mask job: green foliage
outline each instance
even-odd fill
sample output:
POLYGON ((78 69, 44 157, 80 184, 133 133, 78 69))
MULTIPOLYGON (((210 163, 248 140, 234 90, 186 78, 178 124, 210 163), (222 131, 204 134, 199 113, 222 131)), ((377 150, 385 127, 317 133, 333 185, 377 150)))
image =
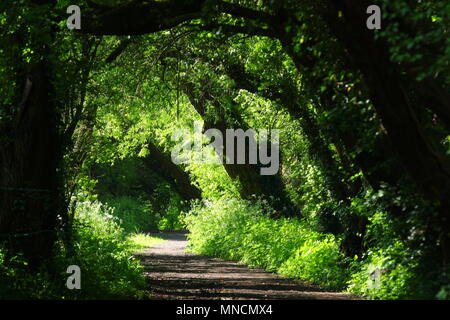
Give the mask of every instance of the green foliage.
POLYGON ((51 285, 51 277, 45 270, 41 270, 38 272, 30 273, 27 261, 19 254, 6 259, 6 250, 0 247, 0 299, 21 299, 38 298, 36 299, 48 298, 51 285))
POLYGON ((146 234, 138 233, 128 235, 126 239, 130 246, 130 247, 133 251, 137 251, 151 247, 164 241, 163 239, 153 236, 146 234))
POLYGON ((112 215, 118 218, 117 223, 123 228, 126 233, 132 233, 152 230, 157 228, 158 218, 153 211, 150 201, 139 201, 133 198, 126 196, 120 196, 122 197, 112 198, 105 201, 107 205, 112 208, 112 215))
POLYGON ((445 285, 444 287, 443 285, 436 296, 437 299, 442 300, 449 300, 450 298, 450 285, 445 285))
MULTIPOLYGON (((272 211, 264 200, 248 201, 231 198, 224 198, 204 201, 195 205, 185 218, 187 226, 190 231, 189 240, 190 250, 196 253, 237 260, 254 267, 258 267, 290 277, 310 281, 337 290, 346 290, 357 295, 373 299, 399 299, 428 297, 434 290, 430 278, 419 276, 425 273, 425 267, 421 264, 422 258, 416 252, 405 246, 405 242, 399 239, 396 227, 383 210, 379 202, 379 198, 387 195, 383 193, 373 194, 369 193, 365 198, 355 198, 348 210, 358 214, 371 216, 365 241, 369 249, 360 257, 356 256, 352 260, 341 253, 341 239, 329 234, 325 234, 314 231, 313 225, 298 219, 283 218, 275 220, 269 217, 272 211)), ((444 298, 446 290, 444 286, 438 296, 444 298)), ((339 213, 344 216, 350 213, 339 213)))
POLYGON ((82 271, 82 290, 69 292, 74 294, 76 298, 96 298, 135 297, 141 293, 137 290, 145 285, 142 273, 142 266, 133 258, 130 246, 125 240, 125 235, 116 218, 111 214, 111 210, 97 202, 86 202, 77 204, 76 217, 74 231, 74 244, 75 254, 74 258, 66 257, 62 258, 59 265, 63 266, 68 263, 78 265, 82 271))
POLYGON ((158 224, 158 230, 182 230, 186 227, 183 222, 183 218, 179 205, 178 206, 179 201, 175 202, 171 201, 164 210, 163 214, 160 217, 158 224))
POLYGON ((293 278, 298 278, 320 284, 330 288, 340 290, 344 288, 349 275, 345 268, 344 259, 342 254, 339 249, 339 246, 335 238, 331 236, 328 236, 323 239, 317 240, 309 238, 304 244, 293 253, 288 260, 285 261, 278 271, 283 275, 293 278))
MULTIPOLYGON (((357 210, 362 214, 369 216, 369 223, 365 237, 365 244, 367 248, 360 260, 356 258, 352 265, 352 275, 349 282, 348 291, 373 299, 401 299, 430 297, 435 294, 435 281, 429 267, 425 262, 424 251, 411 249, 419 243, 424 247, 421 231, 407 222, 400 223, 390 218, 386 210, 386 201, 392 203, 393 194, 388 190, 381 191, 377 193, 368 193, 364 198, 352 200, 353 210, 357 210)), ((409 210, 408 199, 397 194, 396 196, 398 203, 402 205, 404 211, 409 210)), ((411 220, 417 219, 413 209, 409 214, 411 220)), ((413 207, 418 208, 418 201, 414 198, 413 207)))
POLYGON ((445 1, 418 1, 413 5, 409 1, 401 0, 389 0, 387 1, 381 1, 385 26, 378 36, 386 39, 390 45, 390 49, 391 59, 398 63, 414 63, 417 80, 421 81, 428 77, 440 75, 448 78, 449 74, 448 70, 448 60, 450 56, 450 41, 445 35, 448 31, 450 7, 449 3, 445 1), (419 32, 413 34, 400 23, 401 19, 407 24, 409 28, 415 27, 419 32))
POLYGON ((98 202, 87 202, 78 203, 73 232, 73 251, 69 251, 60 241, 58 251, 53 260, 47 263, 53 267, 35 272, 30 272, 27 262, 19 256, 13 257, 5 262, 4 251, 0 250, 0 298, 6 299, 123 299, 140 298, 144 296, 145 281, 142 272, 142 265, 131 255, 136 248, 135 237, 127 241, 123 230, 115 217, 111 215, 111 210, 98 202), (69 265, 79 265, 81 272, 81 290, 69 290, 66 286, 67 275, 66 270, 69 265))
POLYGON ((238 196, 239 192, 239 181, 234 181, 230 178, 222 165, 216 164, 203 164, 193 163, 188 165, 188 170, 192 173, 194 182, 202 191, 202 197, 206 199, 212 199, 216 198, 238 196))
POLYGON ((117 160, 114 164, 106 163, 101 163, 94 166, 95 176, 99 178, 92 193, 97 193, 100 200, 113 209, 112 214, 119 219, 120 226, 128 233, 141 232, 146 232, 157 229, 162 230, 179 230, 183 228, 179 215, 184 206, 179 195, 174 191, 172 186, 167 183, 158 173, 154 168, 146 167, 143 162, 139 157, 128 157, 126 158, 117 160))
POLYGON ((339 251, 337 239, 331 235, 324 235, 312 230, 308 224, 297 219, 284 219, 274 220, 268 217, 272 212, 265 200, 246 201, 233 198, 205 201, 204 205, 198 203, 185 218, 188 228, 192 232, 189 236, 190 249, 196 253, 217 256, 228 259, 238 260, 254 267, 259 267, 295 278, 307 280, 335 289, 341 289, 345 286, 347 275, 344 266, 345 259, 339 251))
MULTIPOLYGON (((414 188, 414 172, 406 172, 416 160, 421 168, 427 168, 426 158, 415 159, 399 152, 400 143, 388 123, 396 118, 380 112, 387 109, 373 95, 379 90, 389 90, 363 79, 364 70, 353 67, 348 61, 370 68, 373 57, 355 53, 344 41, 336 39, 314 1, 234 1, 233 5, 240 5, 281 18, 275 29, 270 21, 277 19, 247 19, 223 13, 215 1, 206 1, 201 18, 168 30, 134 37, 92 36, 69 31, 59 16, 71 1, 65 0, 36 5, 24 0, 3 0, 0 6, 0 84, 0 146, 5 145, 4 153, 17 152, 12 159, 4 159, 8 176, 23 146, 14 142, 17 137, 32 135, 39 127, 39 115, 27 103, 32 99, 49 95, 61 140, 64 165, 61 169, 66 201, 75 206, 72 250, 62 241, 64 234, 60 234, 54 261, 31 275, 26 261, 20 254, 6 259, 5 252, 0 250, 0 295, 10 298, 96 298, 137 297, 142 284, 141 267, 131 257, 131 250, 155 243, 152 238, 134 233, 151 230, 191 229, 190 244, 194 252, 238 260, 273 272, 322 284, 333 289, 344 289, 373 299, 391 299, 425 297, 449 298, 448 278, 441 274, 442 258, 437 252, 449 232, 438 217, 439 203, 426 203, 427 193, 414 188), (233 128, 242 123, 254 128, 281 128, 281 177, 292 202, 297 206, 299 218, 272 219, 277 215, 264 200, 238 200, 242 182, 231 177, 221 164, 190 164, 182 167, 207 201, 196 204, 184 220, 183 205, 174 185, 159 172, 158 165, 150 169, 143 160, 150 158, 149 141, 168 155, 174 146, 171 136, 175 129, 192 129, 195 120, 206 126, 219 122, 233 128), (83 291, 69 291, 64 288, 65 269, 68 264, 81 265, 83 291), (40 87, 41 73, 33 70, 42 61, 50 84, 40 87), (27 96, 25 76, 31 80, 34 90, 27 96), (216 24, 224 26, 207 32, 198 31, 197 26, 209 28, 216 24), (250 36, 262 31, 273 32, 273 37, 250 36), (125 43, 122 51, 109 62, 110 54, 125 43), (232 34, 234 29, 250 31, 250 35, 232 34)), ((386 52, 398 73, 392 80, 402 88, 409 116, 413 118, 419 144, 442 156, 428 157, 431 165, 450 153, 446 106, 448 101, 450 42, 448 35, 450 2, 426 0, 373 0, 383 8, 382 30, 374 30, 374 54, 386 52)), ((98 5, 113 7, 132 2, 126 0, 81 2, 86 8, 98 5)), ((431 194, 437 194, 442 183, 438 168, 429 180, 431 194)), ((16 185, 22 184, 27 167, 19 161, 16 185)), ((70 209, 68 217, 62 217, 60 232, 72 217, 70 209)), ((384 94, 387 105, 400 102, 384 94)), ((340 11, 337 16, 344 23, 348 18, 340 11)), ((323 2, 323 13, 334 10, 323 2)), ((416 177, 427 177, 425 170, 416 177)))
POLYGON ((368 258, 358 264, 359 271, 353 274, 349 282, 349 291, 359 295, 365 296, 374 299, 400 299, 411 298, 411 294, 416 291, 413 285, 415 284, 414 280, 417 263, 408 256, 408 251, 398 240, 393 246, 385 250, 370 251, 367 253, 368 258))

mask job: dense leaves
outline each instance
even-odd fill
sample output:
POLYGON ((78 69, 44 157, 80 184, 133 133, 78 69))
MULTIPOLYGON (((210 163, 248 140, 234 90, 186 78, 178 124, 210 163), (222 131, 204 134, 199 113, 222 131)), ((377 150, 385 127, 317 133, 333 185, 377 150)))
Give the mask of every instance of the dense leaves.
MULTIPOLYGON (((83 15, 82 30, 70 31, 65 26, 67 1, 3 1, 0 5, 0 263, 6 297, 22 297, 29 287, 30 297, 89 298, 96 289, 110 297, 139 297, 141 279, 136 261, 127 258, 131 250, 124 237, 134 232, 189 228, 193 251, 234 259, 275 272, 377 299, 420 298, 448 298, 450 243, 450 147, 450 77, 449 2, 421 0, 327 1, 204 1, 80 1, 83 15), (228 128, 280 129, 280 169, 274 176, 260 176, 258 165, 189 163, 175 164, 170 159, 177 142, 171 137, 176 130, 184 130, 190 137, 186 145, 197 140, 202 147, 212 142, 194 130, 218 129, 223 132, 228 128), (61 279, 66 264, 76 260, 88 273, 89 291, 68 295, 61 279), (378 4, 382 10, 382 30, 368 30, 365 25, 367 5, 378 4)), ((198 155, 187 149, 182 156, 192 160, 198 155)), ((206 157, 216 156, 211 149, 206 157)))

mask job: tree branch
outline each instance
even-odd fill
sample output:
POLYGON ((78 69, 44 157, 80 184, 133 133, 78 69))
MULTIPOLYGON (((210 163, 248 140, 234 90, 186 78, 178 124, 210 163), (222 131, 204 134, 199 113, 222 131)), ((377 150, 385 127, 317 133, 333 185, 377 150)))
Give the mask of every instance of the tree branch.
MULTIPOLYGON (((178 0, 158 1, 135 1, 119 6, 113 8, 104 6, 93 9, 84 14, 82 28, 78 32, 96 35, 140 35, 170 29, 180 24, 194 19, 201 18, 204 14, 206 0, 200 0, 184 1, 178 0)), ((220 12, 229 14, 233 16, 248 19, 255 22, 262 23, 270 25, 276 17, 265 12, 248 8, 235 4, 222 1, 219 1, 216 8, 220 12)), ((223 26, 232 32, 245 33, 253 32, 251 28, 246 30, 244 27, 232 26, 223 26)), ((261 32, 265 34, 268 30, 260 28, 255 28, 254 34, 261 32)))
POLYGON ((101 11, 98 9, 85 14, 80 32, 96 35, 139 35, 156 32, 174 27, 182 22, 201 17, 201 11, 206 0, 194 0, 187 3, 184 1, 171 0, 167 1, 148 1, 141 3, 132 2, 124 5, 113 8, 105 7, 101 11))

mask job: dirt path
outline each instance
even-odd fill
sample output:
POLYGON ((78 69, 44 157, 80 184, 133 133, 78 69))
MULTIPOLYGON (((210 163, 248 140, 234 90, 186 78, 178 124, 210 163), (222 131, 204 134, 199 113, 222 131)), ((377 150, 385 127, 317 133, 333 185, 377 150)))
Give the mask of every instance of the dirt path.
POLYGON ((251 269, 240 263, 186 253, 185 249, 187 244, 186 235, 181 233, 164 233, 156 235, 167 240, 136 255, 140 258, 145 267, 145 274, 148 280, 151 292, 154 299, 243 299, 343 299, 347 300, 355 298, 348 294, 330 292, 310 284, 280 277, 260 269, 251 269))

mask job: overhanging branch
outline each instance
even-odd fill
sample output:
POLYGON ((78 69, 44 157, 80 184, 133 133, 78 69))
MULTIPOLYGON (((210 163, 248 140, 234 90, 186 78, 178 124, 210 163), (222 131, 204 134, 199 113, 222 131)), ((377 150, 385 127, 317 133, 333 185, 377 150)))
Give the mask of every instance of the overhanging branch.
MULTIPOLYGON (((92 11, 84 13, 82 25, 80 32, 95 35, 139 35, 156 32, 172 28, 182 23, 203 17, 206 0, 194 0, 190 1, 172 0, 166 1, 134 1, 127 4, 115 7, 97 7, 92 11)), ((248 8, 235 4, 222 1, 219 1, 216 8, 218 13, 225 13, 237 17, 243 18, 258 23, 262 23, 269 26, 275 17, 265 12, 248 8)), ((231 32, 249 34, 249 30, 252 34, 267 34, 266 29, 250 28, 246 29, 238 26, 230 26, 226 25, 225 28, 231 32)))
POLYGON ((172 0, 170 1, 151 1, 140 3, 133 2, 112 9, 107 7, 102 10, 98 9, 90 13, 88 12, 83 18, 82 27, 80 32, 96 35, 140 35, 159 31, 169 29, 183 22, 201 17, 201 11, 205 0, 199 0, 191 1, 187 4, 182 1, 172 0))

